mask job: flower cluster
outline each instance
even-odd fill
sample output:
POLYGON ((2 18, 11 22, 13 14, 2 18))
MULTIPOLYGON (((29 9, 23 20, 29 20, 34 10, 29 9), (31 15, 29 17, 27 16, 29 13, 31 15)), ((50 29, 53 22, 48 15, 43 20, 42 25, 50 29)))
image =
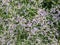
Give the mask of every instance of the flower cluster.
POLYGON ((59 40, 60 42, 60 5, 55 6, 57 5, 53 6, 53 4, 51 9, 47 9, 47 8, 48 7, 50 6, 47 4, 48 6, 47 7, 45 5, 46 8, 42 7, 44 8, 41 7, 42 4, 41 3, 45 0, 0 0, 0 45, 60 45, 59 42, 60 44, 59 40))

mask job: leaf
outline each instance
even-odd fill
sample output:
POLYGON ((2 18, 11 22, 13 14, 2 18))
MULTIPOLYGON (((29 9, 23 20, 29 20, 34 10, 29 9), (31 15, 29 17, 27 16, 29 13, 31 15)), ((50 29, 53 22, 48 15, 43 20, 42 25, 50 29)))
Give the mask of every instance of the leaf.
POLYGON ((2 24, 0 24, 0 30, 3 30, 4 29, 2 24))
POLYGON ((44 37, 44 35, 40 34, 37 36, 43 39, 44 37))
POLYGON ((4 33, 1 31, 4 29, 2 24, 0 24, 0 34, 4 33))

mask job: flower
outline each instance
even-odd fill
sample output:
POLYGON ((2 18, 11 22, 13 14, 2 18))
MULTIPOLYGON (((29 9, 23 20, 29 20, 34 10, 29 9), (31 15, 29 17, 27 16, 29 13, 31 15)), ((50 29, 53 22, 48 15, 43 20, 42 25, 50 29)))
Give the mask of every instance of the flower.
POLYGON ((30 27, 32 27, 32 23, 28 22, 27 26, 30 27))
POLYGON ((38 32, 38 28, 34 27, 31 31, 31 32, 34 36, 37 30, 38 32))
POLYGON ((7 3, 11 1, 9 0, 2 0, 2 4, 5 5, 9 5, 9 3, 7 3))
POLYGON ((42 10, 44 9, 39 9, 38 11, 38 15, 44 16, 47 15, 46 11, 42 10))

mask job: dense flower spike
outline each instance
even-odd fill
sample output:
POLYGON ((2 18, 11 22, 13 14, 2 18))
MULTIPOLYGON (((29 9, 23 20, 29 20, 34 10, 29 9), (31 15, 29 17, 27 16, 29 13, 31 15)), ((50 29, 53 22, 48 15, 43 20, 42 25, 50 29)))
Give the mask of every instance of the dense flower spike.
POLYGON ((60 45, 60 1, 54 0, 0 0, 0 45, 60 45))

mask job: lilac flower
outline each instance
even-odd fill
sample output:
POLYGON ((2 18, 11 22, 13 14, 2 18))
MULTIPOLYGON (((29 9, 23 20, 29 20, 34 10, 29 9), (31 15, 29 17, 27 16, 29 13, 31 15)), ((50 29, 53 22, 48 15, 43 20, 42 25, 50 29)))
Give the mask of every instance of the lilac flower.
POLYGON ((42 10, 44 9, 39 9, 38 11, 38 15, 44 16, 47 15, 46 11, 42 10))
POLYGON ((38 28, 34 27, 31 31, 31 32, 34 36, 37 30, 38 32, 38 28))
POLYGON ((27 26, 30 27, 32 27, 32 23, 28 22, 27 26))
POLYGON ((11 1, 9 0, 2 0, 2 4, 5 5, 9 5, 9 3, 7 3, 11 1))
POLYGON ((56 11, 56 8, 52 8, 50 12, 53 13, 57 12, 56 11))

